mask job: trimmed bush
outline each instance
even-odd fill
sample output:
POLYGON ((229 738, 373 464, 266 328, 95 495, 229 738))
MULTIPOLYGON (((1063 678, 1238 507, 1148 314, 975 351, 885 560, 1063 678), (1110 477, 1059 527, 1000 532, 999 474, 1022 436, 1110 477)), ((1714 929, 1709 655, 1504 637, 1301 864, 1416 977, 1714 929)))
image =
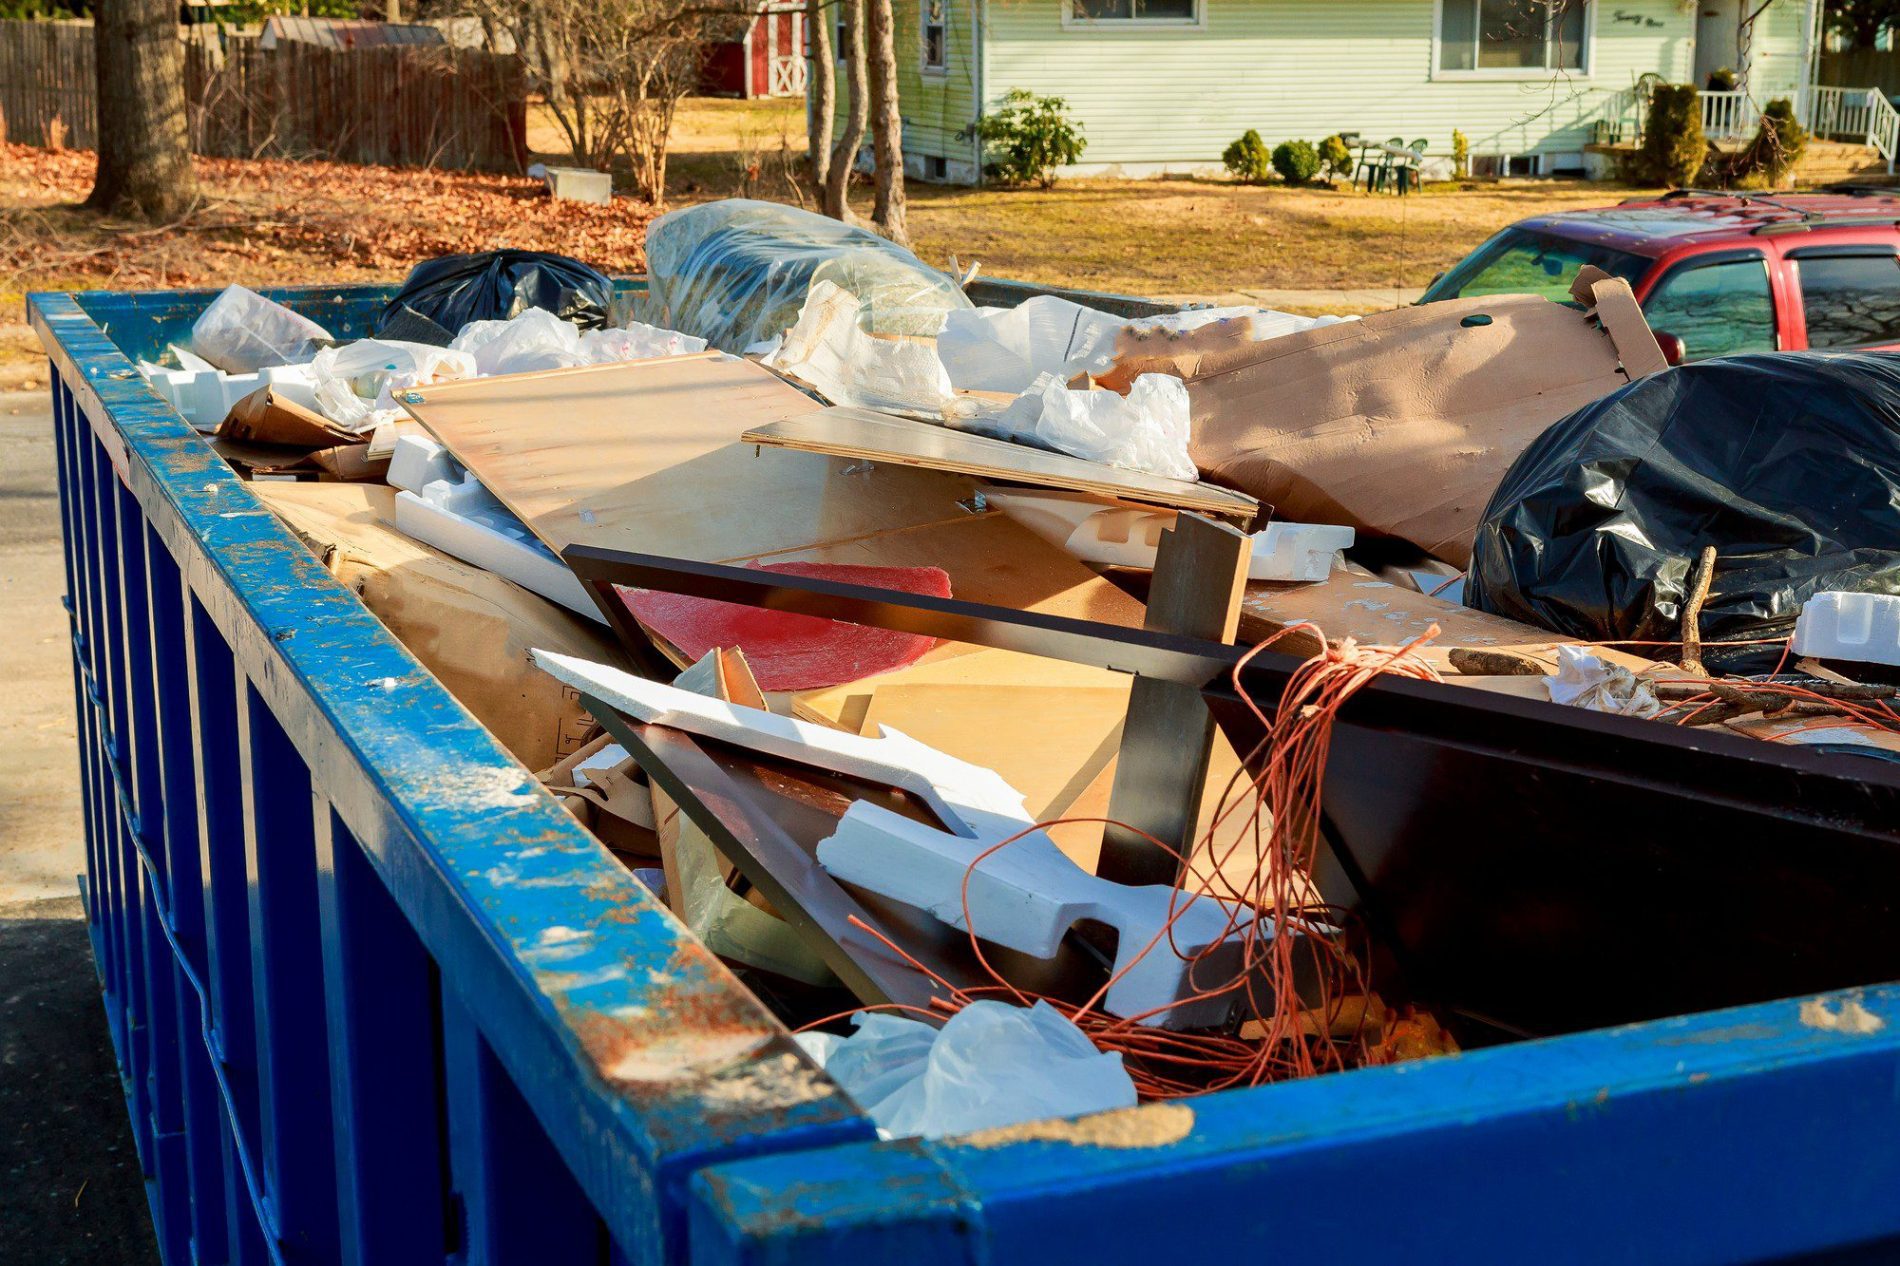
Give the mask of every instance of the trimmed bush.
POLYGON ((1797 121, 1791 102, 1786 99, 1776 99, 1765 106, 1757 131, 1747 146, 1735 153, 1711 155, 1705 178, 1724 187, 1778 187, 1787 181, 1805 149, 1809 136, 1797 121))
POLYGON ((1323 168, 1330 177, 1336 179, 1349 179, 1353 173, 1354 157, 1351 149, 1340 135, 1335 134, 1324 139, 1317 150, 1323 168))
POLYGON ((1707 160, 1708 148, 1702 127, 1699 93, 1693 85, 1656 84, 1652 89, 1643 145, 1638 157, 1637 170, 1646 182, 1676 188, 1692 186, 1707 160))
POLYGON ((1271 159, 1273 167, 1289 185, 1302 185, 1312 180, 1319 173, 1321 162, 1319 153, 1311 143, 1303 140, 1292 140, 1283 142, 1274 148, 1271 159))
POLYGON ((1222 156, 1223 167, 1240 181, 1251 183, 1265 181, 1271 169, 1269 152, 1257 130, 1250 129, 1226 148, 1222 156))

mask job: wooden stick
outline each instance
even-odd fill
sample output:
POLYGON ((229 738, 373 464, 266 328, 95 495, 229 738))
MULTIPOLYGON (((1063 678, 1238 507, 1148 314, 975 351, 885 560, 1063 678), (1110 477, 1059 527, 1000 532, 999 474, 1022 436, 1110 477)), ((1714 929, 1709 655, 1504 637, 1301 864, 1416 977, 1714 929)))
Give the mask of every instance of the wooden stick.
POLYGON ((1710 588, 1717 551, 1714 545, 1704 547, 1691 577, 1690 590, 1684 605, 1680 624, 1682 639, 1682 665, 1684 670, 1700 676, 1709 675, 1701 661, 1701 641, 1699 629, 1699 617, 1710 588))

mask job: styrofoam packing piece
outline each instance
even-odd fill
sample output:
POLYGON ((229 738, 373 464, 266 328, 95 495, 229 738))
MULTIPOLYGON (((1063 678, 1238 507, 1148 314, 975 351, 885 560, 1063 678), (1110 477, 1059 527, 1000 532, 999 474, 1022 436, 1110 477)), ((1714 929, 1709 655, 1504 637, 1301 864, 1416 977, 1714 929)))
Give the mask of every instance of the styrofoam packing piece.
POLYGON ((169 368, 143 361, 138 366, 152 386, 193 428, 205 432, 215 431, 238 401, 267 386, 288 400, 312 409, 318 408, 309 365, 276 366, 252 373, 233 374, 217 369, 169 368))
POLYGON ((450 491, 474 487, 484 499, 490 495, 470 478, 463 485, 441 480, 424 486, 423 494, 399 490, 393 500, 396 529, 453 557, 495 573, 584 617, 606 622, 585 587, 566 565, 495 501, 493 511, 484 510, 480 517, 464 512, 475 498, 472 493, 450 491))
POLYGON ((426 485, 439 481, 459 482, 466 473, 450 454, 446 447, 429 435, 405 434, 397 438, 386 479, 390 486, 420 494, 426 485))
MULTIPOLYGON (((1039 491, 1029 492, 983 485, 983 498, 1040 536, 1082 560, 1101 565, 1153 570, 1162 533, 1173 524, 1176 512, 1128 505, 1106 505, 1085 495, 1039 491)), ((1326 579, 1339 553, 1354 543, 1355 529, 1333 525, 1275 522, 1253 534, 1248 573, 1250 580, 1311 582, 1326 579)))
POLYGON ((1195 970, 1164 943, 1141 955, 1176 907, 1174 943, 1190 954, 1218 944, 1229 921, 1229 907, 1211 897, 1191 897, 1167 885, 1134 887, 1102 879, 1074 865, 1045 833, 1034 829, 972 868, 973 861, 988 848, 1033 826, 1021 795, 993 771, 952 757, 885 725, 875 737, 854 734, 712 699, 573 657, 535 649, 534 661, 553 676, 640 720, 902 789, 922 801, 945 829, 939 830, 860 800, 849 807, 835 833, 818 845, 818 860, 835 877, 922 909, 951 926, 974 929, 982 938, 1044 958, 1053 956, 1064 934, 1080 918, 1095 918, 1119 929, 1117 979, 1104 1002, 1113 1014, 1149 1016, 1144 1022, 1170 1028, 1219 1023, 1233 1007, 1229 996, 1148 1015, 1186 995, 1229 981, 1241 962, 1238 935, 1195 970), (964 923, 961 892, 968 873, 971 923, 964 923))
POLYGON ((1792 651, 1799 656, 1900 666, 1900 596, 1842 591, 1828 591, 1816 594, 1805 603, 1797 619, 1792 651))
POLYGON ((934 343, 874 337, 861 328, 862 305, 857 297, 829 280, 814 281, 796 322, 777 347, 762 358, 763 365, 820 393, 835 405, 877 408, 937 420, 953 395, 949 378, 934 343))

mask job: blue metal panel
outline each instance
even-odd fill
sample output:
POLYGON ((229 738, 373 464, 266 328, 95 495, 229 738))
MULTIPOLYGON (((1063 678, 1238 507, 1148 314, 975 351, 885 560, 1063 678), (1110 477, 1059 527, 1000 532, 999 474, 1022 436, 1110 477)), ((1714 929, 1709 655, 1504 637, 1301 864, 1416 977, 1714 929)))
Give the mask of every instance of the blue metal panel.
MULTIPOLYGON (((467 1192, 479 1192, 484 1244, 532 1229, 541 1247, 571 1242, 591 1260, 683 1261, 687 1180, 716 1160, 869 1137, 868 1125, 792 1045, 780 1025, 497 745, 271 515, 138 376, 122 352, 151 355, 184 332, 206 294, 34 296, 29 308, 53 361, 86 796, 90 926, 167 1259, 212 1262, 415 1260, 479 1242, 465 1234, 467 1192)), ((361 288, 294 298, 341 334, 359 333, 384 296, 361 288)))
POLYGON ((718 1166, 696 1180, 693 1240, 697 1264, 925 1260, 1005 1266, 1067 1259, 1105 1264, 1206 1259, 1243 1250, 1343 1262, 1736 1263, 1790 1259, 1819 1250, 1892 1240, 1900 1226, 1900 988, 1780 1002, 1291 1083, 961 1142, 861 1146, 718 1166))

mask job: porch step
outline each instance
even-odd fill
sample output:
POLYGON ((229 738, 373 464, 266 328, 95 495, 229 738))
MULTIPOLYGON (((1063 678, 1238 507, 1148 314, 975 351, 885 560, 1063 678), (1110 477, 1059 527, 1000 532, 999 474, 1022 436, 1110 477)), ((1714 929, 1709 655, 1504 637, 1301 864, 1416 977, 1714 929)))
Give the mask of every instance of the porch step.
POLYGON ((1846 181, 1871 181, 1888 176, 1886 163, 1874 147, 1863 144, 1811 138, 1796 169, 1795 178, 1798 184, 1806 186, 1846 181))

